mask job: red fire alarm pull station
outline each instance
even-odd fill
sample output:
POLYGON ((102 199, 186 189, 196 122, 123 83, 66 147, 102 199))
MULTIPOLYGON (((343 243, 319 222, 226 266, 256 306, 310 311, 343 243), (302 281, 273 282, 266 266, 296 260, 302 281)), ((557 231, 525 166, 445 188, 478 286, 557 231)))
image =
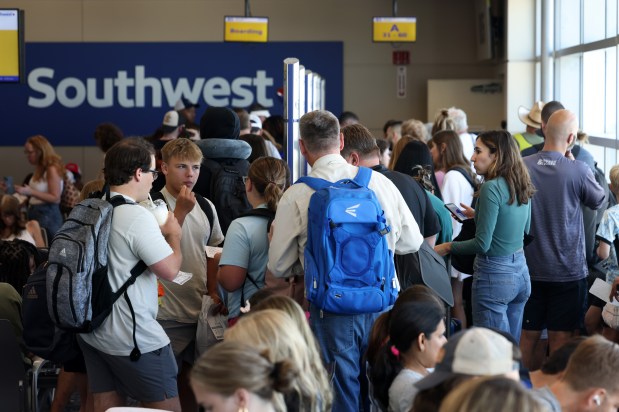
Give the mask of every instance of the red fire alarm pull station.
POLYGON ((396 65, 409 65, 410 61, 410 56, 409 51, 403 50, 399 50, 401 51, 394 51, 392 52, 392 56, 393 64, 396 65))

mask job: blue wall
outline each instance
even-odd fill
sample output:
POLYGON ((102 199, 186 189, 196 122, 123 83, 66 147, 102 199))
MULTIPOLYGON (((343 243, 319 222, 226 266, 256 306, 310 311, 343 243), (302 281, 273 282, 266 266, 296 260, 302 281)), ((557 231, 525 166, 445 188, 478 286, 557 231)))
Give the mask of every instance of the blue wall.
POLYGON ((108 121, 116 124, 128 135, 150 135, 161 123, 164 113, 172 107, 181 95, 199 103, 198 118, 207 106, 247 107, 256 101, 268 107, 272 114, 283 114, 282 101, 276 91, 283 86, 283 59, 296 56, 307 69, 318 73, 326 79, 326 108, 337 115, 343 110, 343 42, 273 42, 261 44, 231 43, 27 43, 26 48, 27 82, 21 85, 7 84, 0 85, 0 146, 21 146, 29 135, 44 134, 55 146, 83 146, 94 145, 93 132, 97 124, 108 121))

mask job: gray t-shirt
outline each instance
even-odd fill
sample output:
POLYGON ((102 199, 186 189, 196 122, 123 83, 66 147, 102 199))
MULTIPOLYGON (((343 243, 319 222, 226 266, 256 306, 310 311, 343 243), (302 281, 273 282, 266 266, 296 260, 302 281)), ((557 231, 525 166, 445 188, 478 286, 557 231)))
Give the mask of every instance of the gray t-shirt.
POLYGON ((542 151, 524 158, 534 185, 537 190, 532 199, 531 213, 532 213, 530 234, 535 237, 533 243, 525 249, 526 258, 532 280, 539 281, 562 282, 574 281, 584 278, 587 273, 587 264, 585 256, 585 237, 583 225, 582 204, 596 210, 604 202, 604 191, 597 183, 590 168, 583 162, 568 159, 562 153, 551 151, 542 151))
POLYGON ((549 388, 546 385, 546 387, 535 389, 531 392, 533 396, 544 409, 548 412, 561 412, 562 409, 558 400, 549 388))
POLYGON ((413 401, 418 391, 414 384, 425 376, 413 370, 403 368, 398 374, 392 383, 388 391, 389 397, 389 403, 388 412, 408 412, 412 407, 413 401))

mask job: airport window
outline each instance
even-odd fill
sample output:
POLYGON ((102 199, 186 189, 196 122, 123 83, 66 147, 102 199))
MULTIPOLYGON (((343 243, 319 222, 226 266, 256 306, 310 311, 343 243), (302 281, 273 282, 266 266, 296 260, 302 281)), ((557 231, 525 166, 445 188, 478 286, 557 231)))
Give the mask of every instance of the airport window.
MULTIPOLYGON (((618 26, 619 0, 555 0, 553 4, 554 10, 554 97, 579 116, 581 129, 590 136, 590 144, 587 148, 606 172, 617 162, 619 151, 618 105, 619 91, 618 55, 617 50, 619 45, 618 26)), ((539 31, 537 39, 542 35, 539 31)))

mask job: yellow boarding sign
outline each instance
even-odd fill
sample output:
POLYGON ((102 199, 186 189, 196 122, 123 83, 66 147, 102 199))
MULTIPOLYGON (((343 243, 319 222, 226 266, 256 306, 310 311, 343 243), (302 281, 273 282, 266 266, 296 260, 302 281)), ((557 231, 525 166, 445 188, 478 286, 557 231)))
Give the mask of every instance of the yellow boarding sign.
POLYGON ((0 51, 2 51, 2 58, 0 58, 0 81, 16 81, 19 77, 19 45, 18 22, 18 10, 0 10, 0 51))
POLYGON ((268 42, 268 17, 238 17, 226 16, 224 22, 224 41, 235 42, 268 42))
POLYGON ((416 42, 416 18, 412 17, 373 17, 373 42, 416 42))

